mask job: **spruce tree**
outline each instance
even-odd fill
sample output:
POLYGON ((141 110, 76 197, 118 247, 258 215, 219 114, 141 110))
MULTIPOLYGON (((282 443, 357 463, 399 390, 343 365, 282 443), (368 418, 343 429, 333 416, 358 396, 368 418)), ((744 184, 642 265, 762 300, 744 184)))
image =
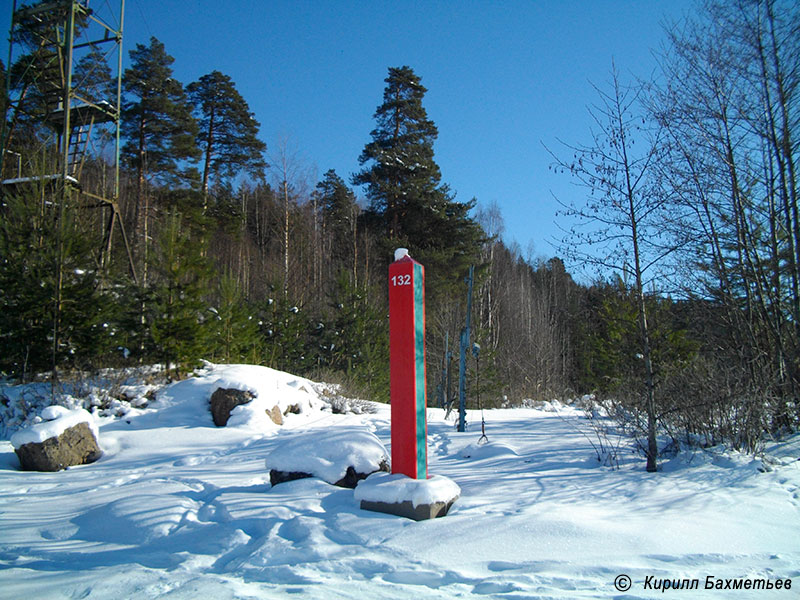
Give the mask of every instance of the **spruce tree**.
POLYGON ((275 294, 275 297, 269 298, 262 305, 259 319, 260 333, 264 343, 263 350, 263 362, 269 367, 300 374, 308 373, 316 365, 315 354, 308 335, 310 329, 309 314, 299 306, 286 299, 280 294, 275 294))
POLYGON ((327 344, 331 361, 330 366, 345 373, 347 385, 356 386, 354 391, 363 392, 372 400, 385 402, 389 400, 388 395, 389 383, 388 379, 389 343, 385 308, 375 301, 381 296, 373 289, 366 291, 359 289, 342 274, 337 280, 333 301, 334 316, 332 326, 328 328, 327 344))
POLYGON ((433 144, 438 135, 437 127, 428 117, 422 102, 426 89, 410 66, 390 68, 382 103, 377 109, 375 115, 377 126, 371 133, 372 140, 366 144, 358 162, 367 167, 353 177, 354 185, 365 185, 370 204, 370 213, 385 237, 384 255, 388 257, 393 246, 408 246, 415 257, 425 263, 434 279, 447 273, 451 278, 454 270, 460 274, 470 264, 477 261, 479 246, 483 237, 482 230, 467 214, 475 202, 457 203, 446 184, 442 184, 440 170, 434 159, 433 144))
POLYGON ((195 107, 199 123, 198 145, 203 151, 202 188, 205 209, 209 187, 209 180, 213 178, 216 184, 229 183, 230 179, 243 171, 257 178, 262 176, 266 163, 263 157, 267 145, 257 138, 260 125, 239 93, 230 77, 215 70, 189 85, 186 89, 195 107))
POLYGON ((217 305, 212 311, 215 317, 212 329, 213 342, 211 346, 213 360, 229 363, 236 361, 243 360, 256 363, 260 357, 258 347, 260 341, 258 323, 243 297, 242 291, 238 282, 229 272, 220 279, 218 287, 218 300, 217 305))
POLYGON ((35 188, 23 194, 5 194, 0 209, 0 307, 0 337, 3 341, 3 351, 0 355, 0 371, 24 380, 37 371, 66 367, 84 367, 107 355, 115 344, 114 311, 116 306, 109 291, 103 290, 93 257, 95 242, 73 204, 60 215, 47 189, 35 188), (53 335, 57 327, 58 345, 53 348, 53 335), (61 251, 55 241, 60 235, 61 251))

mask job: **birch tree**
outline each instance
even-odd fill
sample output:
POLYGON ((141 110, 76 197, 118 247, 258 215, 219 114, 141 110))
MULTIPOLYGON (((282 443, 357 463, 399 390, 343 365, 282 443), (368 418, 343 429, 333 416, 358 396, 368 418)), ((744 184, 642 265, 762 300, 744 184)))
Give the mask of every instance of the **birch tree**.
POLYGON ((567 256, 616 272, 632 286, 636 300, 636 314, 640 348, 638 354, 630 357, 630 361, 639 360, 643 366, 643 396, 641 405, 646 418, 646 442, 647 472, 657 471, 657 414, 655 396, 655 368, 652 357, 645 291, 656 267, 670 251, 662 243, 664 198, 652 188, 652 175, 660 144, 660 130, 648 126, 641 107, 642 87, 623 85, 616 68, 612 67, 610 91, 595 88, 600 102, 588 109, 594 124, 590 143, 583 145, 563 145, 572 156, 568 158, 555 157, 555 168, 568 172, 588 195, 579 202, 562 203, 565 209, 562 214, 576 223, 562 245, 567 256))

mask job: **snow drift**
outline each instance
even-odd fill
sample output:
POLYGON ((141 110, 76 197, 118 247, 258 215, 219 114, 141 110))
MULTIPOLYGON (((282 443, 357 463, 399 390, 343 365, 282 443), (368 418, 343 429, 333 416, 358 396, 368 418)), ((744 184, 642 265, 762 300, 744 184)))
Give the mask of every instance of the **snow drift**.
MULTIPOLYGON (((479 426, 459 434, 437 409, 428 409, 429 473, 449 477, 462 492, 447 517, 419 522, 359 509, 357 491, 335 487, 317 477, 270 486, 265 461, 294 440, 310 436, 322 450, 342 431, 366 431, 387 447, 390 442, 389 406, 377 405, 375 414, 333 414, 316 383, 261 367, 211 365, 198 376, 164 388, 147 408, 131 408, 122 417, 96 416, 103 456, 97 462, 55 473, 21 472, 10 442, 0 441, 0 587, 5 597, 116 599, 281 598, 291 595, 315 598, 592 598, 617 596, 621 574, 630 577, 629 598, 661 595, 644 586, 668 577, 701 581, 692 598, 720 598, 720 591, 702 589, 705 578, 794 580, 791 590, 774 590, 768 597, 791 598, 800 584, 800 437, 769 445, 758 459, 721 448, 682 452, 665 461, 661 472, 649 474, 629 444, 618 471, 599 465, 585 434, 587 422, 581 411, 562 406, 556 411, 529 409, 485 411, 489 444, 478 446, 479 426), (270 403, 303 403, 303 412, 289 415, 282 428, 245 409, 233 426, 215 428, 206 404, 215 385, 245 385, 270 403)), ((764 597, 742 590, 736 598, 764 597)))

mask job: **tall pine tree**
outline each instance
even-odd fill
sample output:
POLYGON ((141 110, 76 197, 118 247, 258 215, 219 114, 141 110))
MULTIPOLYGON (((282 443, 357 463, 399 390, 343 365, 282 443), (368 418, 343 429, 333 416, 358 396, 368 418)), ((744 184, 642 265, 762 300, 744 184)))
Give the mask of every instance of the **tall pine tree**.
POLYGON ((210 178, 219 184, 228 182, 234 176, 244 171, 254 177, 261 177, 266 166, 263 155, 267 145, 257 137, 260 125, 246 102, 239 93, 230 77, 215 70, 189 85, 187 90, 198 114, 199 126, 198 144, 203 151, 202 189, 205 209, 207 201, 210 178))
POLYGON ((371 133, 372 141, 366 144, 359 158, 359 164, 368 166, 353 177, 355 185, 365 185, 372 212, 379 217, 384 232, 391 240, 416 245, 423 243, 424 221, 422 213, 448 200, 446 189, 440 185, 441 176, 439 168, 434 160, 433 144, 438 134, 436 126, 428 117, 422 102, 426 89, 410 67, 390 68, 382 103, 374 114, 378 126, 371 133))
POLYGON ((441 183, 441 172, 434 159, 433 145, 438 135, 437 127, 428 117, 422 102, 426 89, 410 66, 390 68, 382 103, 377 109, 375 115, 377 126, 371 133, 372 140, 366 144, 359 159, 360 164, 367 166, 353 177, 354 185, 365 185, 370 204, 370 212, 386 239, 383 256, 389 258, 392 247, 407 246, 415 257, 427 264, 429 282, 435 284, 437 278, 446 275, 452 278, 453 272, 462 273, 468 265, 477 261, 483 235, 481 227, 467 215, 475 202, 462 203, 456 202, 447 185, 441 183))
POLYGON ((122 150, 124 161, 136 171, 137 229, 139 236, 138 249, 142 266, 141 284, 146 287, 148 282, 150 226, 150 200, 147 187, 150 181, 163 184, 179 185, 189 177, 191 172, 185 165, 186 160, 195 160, 200 154, 196 144, 197 126, 182 84, 173 78, 171 65, 175 60, 166 53, 164 44, 152 36, 149 46, 138 44, 130 54, 132 66, 124 72, 123 81, 126 97, 122 117, 122 131, 127 140, 122 150))
POLYGON ((122 117, 122 130, 127 140, 122 152, 128 164, 136 170, 140 199, 146 177, 162 183, 181 183, 188 173, 184 168, 183 161, 196 159, 199 155, 199 150, 195 142, 198 128, 182 84, 174 78, 171 66, 175 59, 167 54, 163 43, 152 36, 149 47, 139 44, 130 53, 132 66, 124 72, 123 81, 126 98, 122 117))

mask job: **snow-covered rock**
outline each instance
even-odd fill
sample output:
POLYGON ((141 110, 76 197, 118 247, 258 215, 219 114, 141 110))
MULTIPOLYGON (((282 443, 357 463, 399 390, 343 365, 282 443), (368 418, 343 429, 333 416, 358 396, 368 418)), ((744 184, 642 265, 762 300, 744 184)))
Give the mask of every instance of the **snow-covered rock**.
POLYGON ((426 479, 414 479, 402 474, 374 473, 359 484, 355 491, 355 500, 368 500, 389 503, 397 503, 409 500, 415 507, 421 504, 430 504, 438 502, 448 502, 460 496, 461 492, 460 488, 455 482, 448 478, 440 475, 434 475, 426 479))
POLYGON ((91 414, 83 409, 68 409, 64 407, 53 405, 43 409, 40 415, 41 421, 28 428, 20 430, 11 437, 10 441, 15 449, 29 443, 40 443, 51 438, 56 438, 69 428, 81 423, 86 423, 90 431, 95 437, 99 436, 97 427, 91 414))
POLYGON ((282 443, 266 459, 266 466, 269 470, 272 485, 306 477, 317 477, 329 483, 343 487, 355 487, 359 481, 378 471, 387 471, 389 467, 389 458, 386 449, 377 437, 369 431, 348 427, 331 430, 315 429, 302 434, 295 434, 282 443))

